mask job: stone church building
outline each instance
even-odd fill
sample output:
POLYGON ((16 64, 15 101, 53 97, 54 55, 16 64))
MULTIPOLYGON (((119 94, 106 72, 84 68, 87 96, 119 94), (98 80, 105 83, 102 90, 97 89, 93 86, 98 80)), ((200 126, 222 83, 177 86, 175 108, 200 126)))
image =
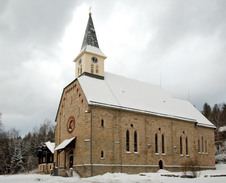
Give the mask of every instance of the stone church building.
POLYGON ((197 168, 204 169, 215 169, 214 130, 215 126, 204 117, 190 102, 174 98, 168 95, 163 89, 158 86, 139 81, 110 73, 104 72, 104 64, 106 57, 99 47, 96 34, 93 23, 91 13, 90 13, 81 49, 78 55, 74 60, 76 77, 74 81, 67 85, 63 90, 56 117, 54 160, 58 169, 58 174, 63 175, 69 168, 73 168, 82 178, 109 172, 135 173, 156 171, 160 169, 165 169, 173 171, 178 171, 191 164, 197 168))

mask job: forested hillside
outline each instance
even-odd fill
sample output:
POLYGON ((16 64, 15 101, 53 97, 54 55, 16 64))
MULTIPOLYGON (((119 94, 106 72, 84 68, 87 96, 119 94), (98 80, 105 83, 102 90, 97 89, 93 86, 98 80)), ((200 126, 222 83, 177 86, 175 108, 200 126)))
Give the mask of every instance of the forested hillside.
POLYGON ((206 118, 207 118, 216 126, 215 133, 215 138, 216 156, 216 163, 223 162, 225 162, 226 164, 226 105, 225 103, 219 104, 215 104, 212 109, 209 104, 205 103, 203 107, 203 111, 202 112, 206 118))
POLYGON ((54 142, 55 141, 54 136, 54 127, 51 122, 47 121, 40 125, 40 128, 35 129, 34 128, 32 132, 27 133, 23 138, 19 135, 19 131, 15 129, 10 129, 12 130, 5 132, 3 124, 1 120, 1 113, 0 115, 0 170, 0 174, 17 173, 30 171, 38 167, 37 150, 40 145, 45 142, 48 141, 54 142))

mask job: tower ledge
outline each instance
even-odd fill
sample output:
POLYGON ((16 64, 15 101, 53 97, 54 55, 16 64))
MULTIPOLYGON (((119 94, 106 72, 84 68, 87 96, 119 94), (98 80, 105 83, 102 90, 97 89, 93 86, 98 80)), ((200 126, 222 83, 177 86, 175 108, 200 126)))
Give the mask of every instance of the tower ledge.
POLYGON ((81 55, 86 52, 90 53, 103 57, 105 60, 107 58, 102 51, 98 48, 94 46, 88 45, 87 45, 83 47, 78 55, 74 60, 75 63, 81 55))

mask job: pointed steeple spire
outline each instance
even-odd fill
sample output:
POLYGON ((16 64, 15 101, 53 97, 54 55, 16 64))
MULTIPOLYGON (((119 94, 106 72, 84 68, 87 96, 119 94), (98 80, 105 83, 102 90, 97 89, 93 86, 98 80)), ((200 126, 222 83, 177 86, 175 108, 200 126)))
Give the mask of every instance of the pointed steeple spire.
POLYGON ((89 45, 99 48, 98 42, 97 39, 96 34, 93 23, 91 13, 90 11, 89 16, 89 17, 85 33, 82 45, 81 50, 86 46, 89 45))
POLYGON ((100 49, 98 43, 91 15, 91 13, 89 13, 89 17, 88 22, 85 33, 82 45, 80 52, 76 58, 75 57, 74 61, 76 64, 76 78, 80 77, 81 75, 85 75, 94 77, 100 79, 104 79, 104 62, 107 57, 104 54, 100 49))

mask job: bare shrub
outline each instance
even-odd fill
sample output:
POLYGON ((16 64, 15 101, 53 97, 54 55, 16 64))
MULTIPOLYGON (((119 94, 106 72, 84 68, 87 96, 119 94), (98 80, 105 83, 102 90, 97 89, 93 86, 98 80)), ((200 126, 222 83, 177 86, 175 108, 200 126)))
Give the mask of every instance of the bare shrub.
POLYGON ((198 169, 196 165, 197 165, 197 162, 195 161, 193 161, 191 159, 187 160, 183 165, 183 168, 182 169, 184 173, 181 177, 182 178, 195 178, 197 177, 197 173, 198 169))

